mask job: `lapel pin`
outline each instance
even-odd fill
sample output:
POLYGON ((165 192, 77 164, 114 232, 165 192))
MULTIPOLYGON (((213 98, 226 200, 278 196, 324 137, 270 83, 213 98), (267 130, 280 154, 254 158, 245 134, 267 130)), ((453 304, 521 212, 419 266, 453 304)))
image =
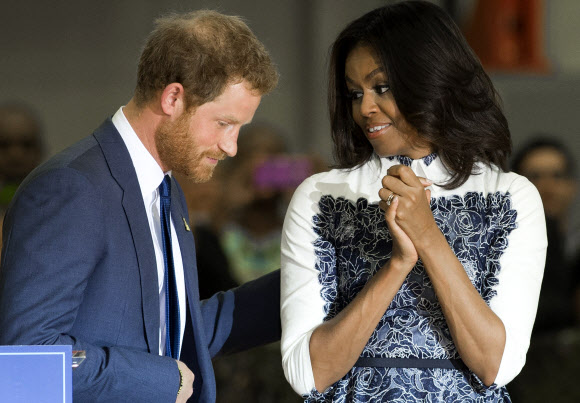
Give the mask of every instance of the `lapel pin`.
POLYGON ((186 231, 191 232, 190 228, 185 218, 183 216, 182 219, 183 220, 186 231))

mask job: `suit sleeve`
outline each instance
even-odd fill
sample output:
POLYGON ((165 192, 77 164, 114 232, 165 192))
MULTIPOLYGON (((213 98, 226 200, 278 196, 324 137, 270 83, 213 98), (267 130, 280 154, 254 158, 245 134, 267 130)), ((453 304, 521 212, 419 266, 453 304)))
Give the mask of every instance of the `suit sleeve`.
MULTIPOLYGON (((276 270, 259 278, 229 290, 218 292, 208 298, 201 301, 200 308, 208 351, 211 357, 234 353, 280 340, 281 332, 280 311, 280 270, 276 270)), ((187 211, 187 204, 183 193, 180 188, 180 200, 182 211, 187 211)), ((203 262, 198 259, 198 272, 205 270, 200 266, 203 262)))
POLYGON ((280 309, 280 270, 276 270, 261 277, 226 292, 220 292, 201 303, 202 314, 206 325, 206 338, 209 342, 209 349, 211 356, 230 354, 280 340, 281 332, 280 309))
POLYGON ((64 168, 31 179, 21 187, 7 213, 4 224, 4 241, 0 274, 0 344, 45 345, 72 345, 73 350, 86 350, 87 358, 73 373, 74 398, 84 402, 97 401, 132 401, 149 402, 174 401, 179 385, 179 374, 175 360, 120 346, 100 347, 72 336, 71 332, 87 285, 106 250, 105 245, 102 197, 88 179, 75 170, 64 168))

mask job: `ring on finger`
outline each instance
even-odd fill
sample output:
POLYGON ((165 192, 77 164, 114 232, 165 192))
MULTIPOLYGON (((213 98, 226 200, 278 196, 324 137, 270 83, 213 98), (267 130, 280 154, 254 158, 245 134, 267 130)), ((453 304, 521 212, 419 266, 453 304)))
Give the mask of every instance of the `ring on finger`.
POLYGON ((386 200, 386 205, 389 206, 391 205, 392 201, 395 196, 395 194, 396 193, 392 192, 391 193, 386 200))

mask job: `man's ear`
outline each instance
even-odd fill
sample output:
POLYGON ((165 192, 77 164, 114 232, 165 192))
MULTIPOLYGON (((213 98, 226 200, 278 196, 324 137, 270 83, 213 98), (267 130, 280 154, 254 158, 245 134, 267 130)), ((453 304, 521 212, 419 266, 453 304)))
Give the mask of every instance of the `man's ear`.
POLYGON ((164 113, 169 116, 176 116, 180 114, 184 109, 184 90, 183 86, 179 83, 171 83, 165 87, 161 95, 160 104, 161 102, 161 107, 164 113))

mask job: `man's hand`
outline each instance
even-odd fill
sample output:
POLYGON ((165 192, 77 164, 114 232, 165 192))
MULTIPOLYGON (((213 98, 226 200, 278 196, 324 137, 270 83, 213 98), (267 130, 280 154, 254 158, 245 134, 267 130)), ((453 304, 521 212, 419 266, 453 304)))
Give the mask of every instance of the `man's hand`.
POLYGON ((193 390, 194 375, 192 371, 181 361, 176 361, 181 374, 181 388, 178 394, 176 399, 176 403, 186 403, 188 399, 192 396, 193 390))

